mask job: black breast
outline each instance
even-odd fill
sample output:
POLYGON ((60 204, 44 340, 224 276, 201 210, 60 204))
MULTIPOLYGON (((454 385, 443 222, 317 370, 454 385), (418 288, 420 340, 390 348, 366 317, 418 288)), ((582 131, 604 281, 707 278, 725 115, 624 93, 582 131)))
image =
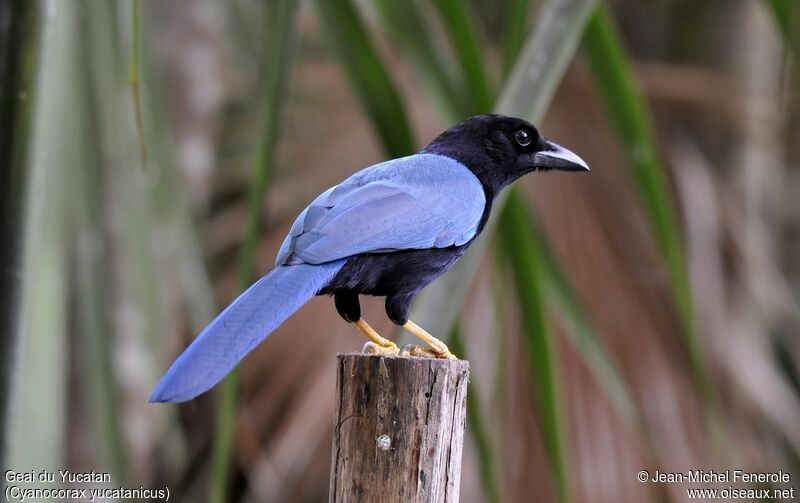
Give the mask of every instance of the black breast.
POLYGON ((319 294, 332 294, 340 290, 375 296, 409 296, 415 294, 449 269, 456 260, 461 256, 472 241, 463 245, 437 249, 411 250, 386 253, 363 254, 352 257, 326 287, 321 290, 319 294))

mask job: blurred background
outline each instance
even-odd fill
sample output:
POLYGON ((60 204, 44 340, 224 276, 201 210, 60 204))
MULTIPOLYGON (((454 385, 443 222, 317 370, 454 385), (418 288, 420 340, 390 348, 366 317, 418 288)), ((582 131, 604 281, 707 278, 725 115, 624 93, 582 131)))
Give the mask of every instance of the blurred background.
MULTIPOLYGON (((640 484, 639 470, 789 471, 795 487, 800 473, 800 169, 800 5, 794 0, 478 0, 156 1, 4 0, 0 5, 0 298, 2 465, 17 471, 66 468, 111 473, 114 485, 169 488, 176 501, 321 501, 327 499, 336 353, 361 349, 364 337, 339 319, 329 298, 315 298, 251 354, 232 378, 194 401, 179 405, 148 405, 147 396, 172 360, 237 293, 270 268, 280 243, 297 213, 317 194, 364 166, 417 151, 442 130, 471 115, 496 111, 533 120, 545 135, 580 154, 593 168, 587 175, 537 174, 525 177, 495 209, 492 224, 457 267, 421 294, 411 316, 471 362, 469 409, 461 486, 462 501, 685 501, 687 484, 640 484)), ((392 333, 381 299, 364 299, 365 317, 381 332, 392 333)))

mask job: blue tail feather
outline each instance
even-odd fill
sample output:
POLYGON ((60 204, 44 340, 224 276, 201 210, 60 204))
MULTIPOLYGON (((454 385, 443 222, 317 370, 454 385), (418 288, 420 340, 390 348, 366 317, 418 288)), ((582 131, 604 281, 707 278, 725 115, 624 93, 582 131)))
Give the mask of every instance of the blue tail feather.
POLYGON ((149 402, 177 402, 189 400, 213 387, 248 353, 291 315, 327 285, 344 264, 343 259, 317 265, 301 264, 276 267, 246 290, 219 315, 192 343, 173 364, 158 384, 150 397, 149 402))

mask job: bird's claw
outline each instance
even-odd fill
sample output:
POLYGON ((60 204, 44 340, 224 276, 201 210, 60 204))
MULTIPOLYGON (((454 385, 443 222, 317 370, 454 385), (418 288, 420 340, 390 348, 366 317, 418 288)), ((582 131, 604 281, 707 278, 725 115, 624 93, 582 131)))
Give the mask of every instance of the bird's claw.
POLYGON ((446 345, 441 344, 441 347, 432 347, 423 349, 419 345, 413 344, 405 344, 400 349, 400 356, 421 357, 436 358, 453 359, 457 359, 449 350, 446 345))
POLYGON ((367 341, 362 348, 362 353, 382 355, 395 355, 400 354, 400 350, 396 344, 392 342, 385 346, 381 346, 371 341, 367 341))
POLYGON ((443 342, 437 340, 438 344, 432 345, 427 351, 433 355, 438 358, 455 360, 458 358, 452 354, 446 344, 442 343, 443 342))

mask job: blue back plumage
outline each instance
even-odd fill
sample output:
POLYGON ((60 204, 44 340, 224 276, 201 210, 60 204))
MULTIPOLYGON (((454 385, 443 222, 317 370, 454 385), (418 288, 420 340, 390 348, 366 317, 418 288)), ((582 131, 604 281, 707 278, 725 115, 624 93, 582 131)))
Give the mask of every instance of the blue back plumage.
POLYGON ((278 267, 252 285, 232 303, 202 332, 173 364, 152 393, 149 402, 176 402, 188 400, 208 390, 224 377, 240 360, 270 333, 326 285, 341 268, 345 261, 341 260, 318 265, 301 264, 278 267))
POLYGON ((475 175, 464 165, 449 157, 433 154, 417 154, 377 164, 359 171, 338 185, 324 192, 303 211, 294 223, 277 256, 276 265, 290 263, 307 263, 318 264, 362 253, 394 251, 408 249, 440 248, 467 243, 475 235, 486 204, 483 188, 475 175))

